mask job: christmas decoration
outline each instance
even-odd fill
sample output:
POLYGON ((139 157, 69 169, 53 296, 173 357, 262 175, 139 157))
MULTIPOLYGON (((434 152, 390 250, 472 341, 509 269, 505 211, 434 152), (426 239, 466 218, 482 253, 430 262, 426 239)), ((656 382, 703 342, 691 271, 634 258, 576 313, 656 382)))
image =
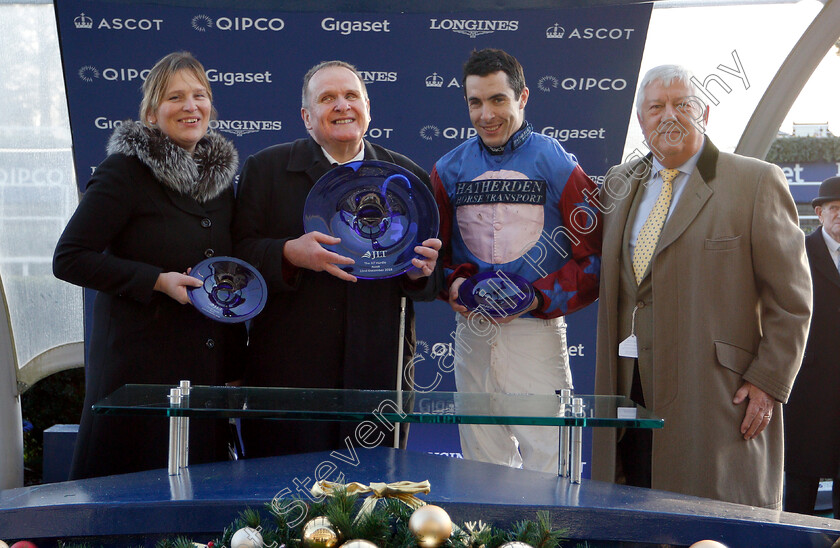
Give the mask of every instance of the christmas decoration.
POLYGON ((308 521, 304 526, 302 532, 302 542, 306 548, 333 548, 339 544, 340 537, 336 529, 327 517, 319 516, 308 521))
POLYGON ((9 548, 9 546, 4 541, 0 540, 0 548, 9 548))
POLYGON ((331 496, 340 489, 350 495, 371 493, 369 497, 365 500, 357 518, 358 519, 370 514, 379 499, 390 498, 400 500, 412 509, 416 509, 426 504, 421 500, 417 498, 413 494, 430 492, 430 484, 428 480, 421 482, 402 481, 388 484, 379 482, 373 482, 369 485, 362 484, 357 482, 342 484, 321 480, 312 487, 311 492, 317 499, 326 496, 331 496))
POLYGON ((529 544, 524 542, 518 541, 513 541, 502 544, 499 548, 534 548, 529 544))
POLYGON ((409 520, 408 527, 420 546, 426 548, 435 548, 441 545, 449 538, 452 533, 452 522, 448 514, 440 507, 433 505, 426 505, 414 511, 409 520))
POLYGON ((250 527, 244 527, 235 532, 230 541, 230 548, 263 548, 263 537, 259 531, 250 527))
POLYGON ((15 543, 11 545, 11 548, 37 548, 37 546, 33 543, 29 541, 22 540, 15 543))
POLYGON ((696 542, 689 547, 691 548, 727 548, 725 544, 712 540, 701 540, 696 542))
POLYGON ((354 539, 342 544, 340 548, 378 548, 378 546, 372 542, 362 539, 354 539))

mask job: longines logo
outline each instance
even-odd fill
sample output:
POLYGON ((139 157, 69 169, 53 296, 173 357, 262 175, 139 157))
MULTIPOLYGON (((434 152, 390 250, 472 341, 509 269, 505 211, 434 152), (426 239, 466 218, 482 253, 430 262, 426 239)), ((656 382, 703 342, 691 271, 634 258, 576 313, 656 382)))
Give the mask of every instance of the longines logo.
POLYGON ((138 30, 142 31, 161 30, 161 23, 163 23, 163 19, 147 19, 123 18, 101 19, 97 25, 92 18, 82 13, 74 19, 74 25, 76 29, 81 29, 88 30, 94 28, 108 30, 126 30, 133 31, 138 30))
POLYGON ((546 39, 560 39, 564 38, 571 39, 596 39, 603 40, 607 39, 616 40, 629 40, 631 35, 636 30, 633 28, 585 28, 581 29, 575 28, 566 35, 566 29, 558 23, 556 23, 546 29, 546 39))
POLYGON ((365 84, 370 84, 378 82, 397 82, 397 72, 375 71, 371 71, 359 70, 360 73, 365 84))
POLYGON ((600 78, 588 77, 572 78, 570 77, 562 79, 552 75, 545 75, 538 80, 537 87, 542 92, 549 93, 555 89, 561 89, 567 91, 587 91, 591 90, 610 91, 623 91, 627 86, 627 80, 620 78, 600 78))
POLYGON ((496 31, 517 31, 519 26, 519 20, 487 20, 465 19, 430 19, 430 30, 449 30, 458 33, 464 34, 472 38, 480 35, 492 33, 496 31))
POLYGON ((377 21, 339 20, 332 17, 328 17, 321 20, 321 28, 326 31, 334 32, 338 32, 343 35, 348 35, 354 32, 390 32, 390 20, 377 21))
POLYGON ((272 31, 277 32, 283 30, 285 26, 284 20, 280 18, 221 17, 214 20, 210 17, 204 14, 198 14, 192 18, 191 23, 192 28, 199 32, 206 32, 210 29, 215 28, 222 31, 261 31, 259 32, 272 31))
POLYGON ((440 130, 436 125, 425 125, 420 130, 420 137, 425 140, 431 141, 435 138, 442 136, 446 139, 450 139, 465 140, 477 135, 475 128, 471 127, 464 127, 460 128, 450 127, 440 130))
POLYGON ((282 122, 278 120, 211 120, 209 126, 212 130, 233 134, 239 137, 248 134, 264 131, 280 131, 282 128, 282 122))

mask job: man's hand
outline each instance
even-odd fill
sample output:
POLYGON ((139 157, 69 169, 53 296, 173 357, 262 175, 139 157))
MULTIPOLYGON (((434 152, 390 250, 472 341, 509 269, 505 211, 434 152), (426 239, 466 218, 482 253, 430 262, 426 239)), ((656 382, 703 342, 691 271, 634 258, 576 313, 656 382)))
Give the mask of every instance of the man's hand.
POLYGON ((324 271, 342 280, 353 282, 357 281, 356 277, 340 269, 337 265, 354 265, 354 260, 325 249, 322 245, 334 245, 340 243, 340 238, 330 236, 314 230, 295 239, 289 240, 284 245, 283 254, 288 261, 298 267, 320 272, 324 271))
POLYGON ((406 275, 413 281, 421 278, 430 276, 435 269, 436 263, 442 244, 441 240, 434 238, 423 241, 421 246, 416 246, 414 249, 415 253, 422 255, 426 259, 412 258, 412 263, 416 270, 412 269, 406 275))
POLYGON ((159 275, 154 286, 154 290, 159 291, 167 295, 181 304, 186 304, 190 302, 187 292, 187 287, 202 287, 203 281, 189 275, 176 272, 164 272, 159 275))
POLYGON ((529 312, 537 308, 538 302, 536 295, 528 308, 519 313, 514 315, 510 315, 499 317, 495 317, 489 318, 498 324, 505 324, 510 322, 518 318, 524 314, 529 312))
POLYGON ((461 285, 467 278, 456 278, 450 286, 449 293, 449 303, 453 310, 466 318, 469 318, 469 312, 466 307, 459 303, 458 298, 458 291, 461 285))
POLYGON ((739 430, 743 435, 745 440, 749 440, 755 438, 763 431, 770 422, 775 402, 767 393, 746 381, 736 392, 732 403, 739 406, 745 399, 749 399, 744 419, 739 430))

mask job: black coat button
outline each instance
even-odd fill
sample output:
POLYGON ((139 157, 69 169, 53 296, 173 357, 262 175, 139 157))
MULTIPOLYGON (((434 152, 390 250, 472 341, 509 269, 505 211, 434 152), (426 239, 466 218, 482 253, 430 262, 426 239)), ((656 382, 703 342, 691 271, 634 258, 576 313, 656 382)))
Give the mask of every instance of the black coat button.
POLYGON ((214 251, 212 248, 207 248, 204 253, 207 258, 213 257, 215 252, 214 251))
POLYGON ((211 220, 208 218, 203 218, 201 221, 201 226, 204 228, 209 228, 212 224, 211 220))
POLYGON ((208 349, 212 349, 215 347, 215 343, 214 339, 210 338, 208 338, 205 344, 208 349))

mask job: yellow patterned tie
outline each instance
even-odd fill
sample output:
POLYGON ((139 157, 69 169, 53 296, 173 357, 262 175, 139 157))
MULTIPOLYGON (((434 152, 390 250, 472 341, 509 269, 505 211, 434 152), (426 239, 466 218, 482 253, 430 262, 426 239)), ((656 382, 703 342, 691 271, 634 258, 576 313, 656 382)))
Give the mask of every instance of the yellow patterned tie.
POLYGON ((664 169, 659 172, 663 180, 662 189, 650 213, 637 237, 632 263, 636 282, 640 283, 647 269, 656 248, 671 203, 673 182, 679 173, 679 169, 664 169))

